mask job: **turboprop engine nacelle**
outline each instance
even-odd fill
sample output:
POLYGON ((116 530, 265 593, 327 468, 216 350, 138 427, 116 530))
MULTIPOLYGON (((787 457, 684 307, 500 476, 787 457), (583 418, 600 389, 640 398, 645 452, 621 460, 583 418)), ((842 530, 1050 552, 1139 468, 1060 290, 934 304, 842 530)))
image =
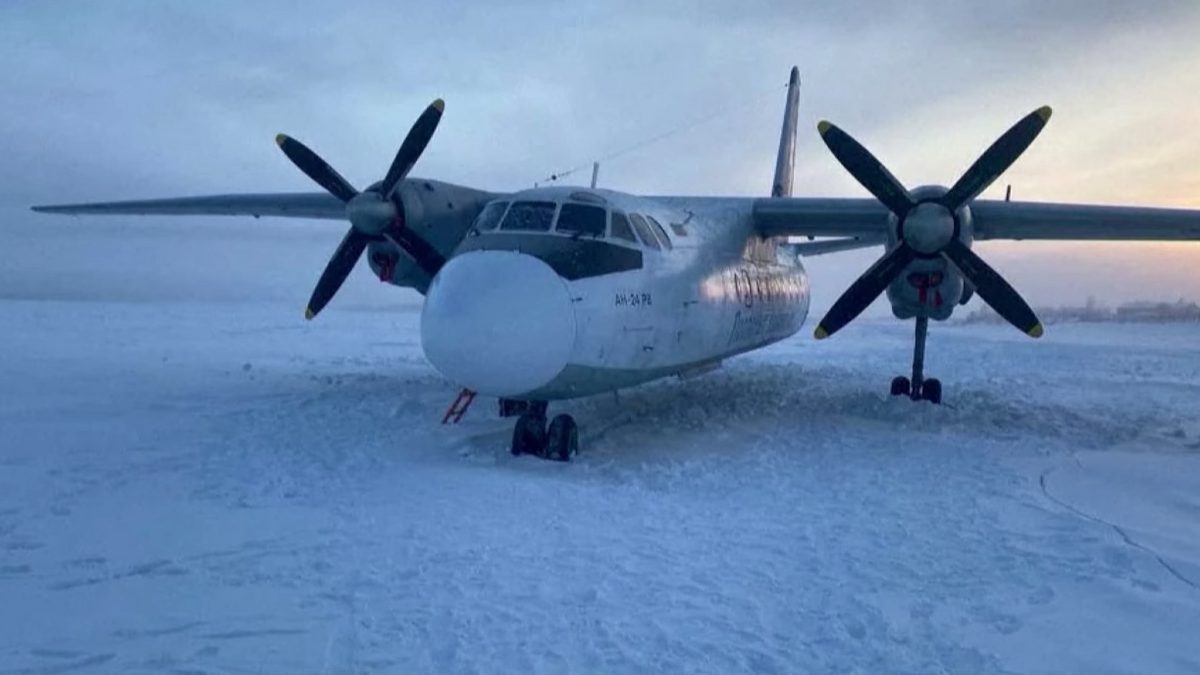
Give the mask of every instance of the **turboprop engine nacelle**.
MULTIPOLYGON (((394 200, 402 210, 406 228, 448 258, 466 235, 483 206, 495 196, 489 193, 443 182, 419 178, 407 178, 397 187, 398 199, 394 200)), ((390 241, 373 241, 368 247, 368 262, 375 276, 382 281, 413 288, 424 294, 432 280, 411 257, 390 241)), ((377 189, 378 183, 367 189, 377 189)))
POLYGON ((932 319, 941 320, 949 318, 955 308, 965 297, 965 283, 959 271, 940 252, 951 239, 956 238, 969 247, 973 242, 973 224, 969 205, 965 205, 952 212, 937 200, 948 191, 944 186, 930 185, 913 189, 911 195, 917 206, 901 220, 893 214, 889 216, 889 250, 903 241, 917 253, 916 257, 887 289, 887 294, 894 316, 903 319, 915 317, 923 312, 932 319))

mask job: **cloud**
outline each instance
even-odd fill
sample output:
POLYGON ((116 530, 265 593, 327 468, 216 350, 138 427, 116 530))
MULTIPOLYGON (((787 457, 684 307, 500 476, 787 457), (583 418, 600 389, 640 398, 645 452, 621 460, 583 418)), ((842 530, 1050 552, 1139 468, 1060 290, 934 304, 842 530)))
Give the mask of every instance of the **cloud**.
MULTIPOLYGON (((797 194, 861 196, 863 192, 828 155, 813 130, 818 118, 832 118, 870 147, 908 184, 951 182, 1008 125, 1039 104, 1052 103, 1057 113, 1047 132, 1008 175, 1022 198, 1197 204, 1200 76, 1195 69, 1200 6, 1191 1, 1135 2, 823 2, 349 3, 129 0, 119 3, 9 1, 0 5, 0 57, 11 66, 0 73, 6 103, 0 110, 0 207, 14 209, 31 203, 224 192, 312 189, 307 180, 283 159, 271 140, 281 130, 305 140, 360 186, 379 178, 415 115, 435 96, 447 98, 447 117, 416 173, 493 189, 520 189, 546 176, 722 111, 714 120, 604 163, 600 178, 609 187, 644 193, 763 194, 769 186, 787 70, 798 63, 803 79, 797 194)), ((838 288, 858 272, 853 265, 816 266, 838 288)))

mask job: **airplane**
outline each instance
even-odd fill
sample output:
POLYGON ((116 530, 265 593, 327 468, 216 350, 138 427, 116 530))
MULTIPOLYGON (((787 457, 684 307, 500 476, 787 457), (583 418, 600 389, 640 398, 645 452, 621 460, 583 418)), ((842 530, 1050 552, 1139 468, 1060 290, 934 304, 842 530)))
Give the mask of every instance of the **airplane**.
POLYGON ((952 186, 926 185, 909 190, 852 136, 826 120, 817 129, 828 150, 874 198, 805 198, 792 196, 800 81, 797 67, 791 69, 770 197, 648 196, 582 186, 554 186, 499 193, 409 175, 443 117, 444 101, 435 99, 415 121, 383 179, 359 191, 303 143, 281 133, 275 140, 290 161, 325 191, 318 193, 240 194, 33 207, 36 212, 68 214, 238 215, 347 220, 351 225, 319 278, 304 313, 308 320, 321 313, 363 255, 379 280, 423 293, 421 343, 428 362, 467 393, 499 397, 501 416, 516 417, 510 452, 567 461, 579 452, 578 426, 568 413, 547 420, 548 403, 619 390, 669 376, 690 377, 716 368, 726 359, 791 337, 801 329, 810 308, 810 288, 803 257, 880 246, 884 254, 847 288, 814 328, 818 340, 835 334, 885 291, 895 318, 916 320, 911 374, 892 379, 890 394, 939 405, 943 396, 941 381, 923 374, 928 321, 943 321, 976 294, 1011 324, 1034 339, 1043 335, 1043 324, 1013 287, 971 249, 974 242, 989 240, 1200 240, 1200 210, 1062 204, 977 199, 1031 144, 1052 116, 1049 106, 1035 109, 1000 136, 952 186))

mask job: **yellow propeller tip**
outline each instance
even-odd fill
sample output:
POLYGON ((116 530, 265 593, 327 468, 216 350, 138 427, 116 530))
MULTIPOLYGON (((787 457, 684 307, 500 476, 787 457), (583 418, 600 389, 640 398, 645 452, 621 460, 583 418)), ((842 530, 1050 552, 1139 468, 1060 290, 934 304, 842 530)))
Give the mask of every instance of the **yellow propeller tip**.
POLYGON ((1036 111, 1036 113, 1045 123, 1049 120, 1052 114, 1052 107, 1048 106, 1043 106, 1036 111))
POLYGON ((832 123, 826 120, 822 120, 818 122, 817 128, 820 135, 825 135, 828 130, 833 127, 832 123))
POLYGON ((828 337, 829 333, 824 329, 824 327, 819 325, 814 332, 814 337, 818 340, 822 340, 828 337))
POLYGON ((281 148, 288 138, 285 134, 280 133, 276 135, 275 141, 281 148))
POLYGON ((310 308, 306 308, 305 313, 305 320, 311 320, 315 317, 316 313, 310 308))
POLYGON ((1039 322, 1030 329, 1027 334, 1031 337, 1035 338, 1039 338, 1043 336, 1044 330, 1042 324, 1039 322))
POLYGON ((444 99, 438 98, 432 102, 430 107, 434 108, 440 113, 444 112, 444 106, 445 108, 444 99))

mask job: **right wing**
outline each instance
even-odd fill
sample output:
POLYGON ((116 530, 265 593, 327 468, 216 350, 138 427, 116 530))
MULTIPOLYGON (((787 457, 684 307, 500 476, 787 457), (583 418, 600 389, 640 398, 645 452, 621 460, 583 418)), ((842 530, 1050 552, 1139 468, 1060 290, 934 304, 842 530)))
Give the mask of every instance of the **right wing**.
POLYGON ((31 210, 41 213, 127 215, 227 215, 270 216, 317 219, 346 220, 346 208, 344 203, 326 192, 306 193, 240 194, 65 205, 35 206, 31 210))

